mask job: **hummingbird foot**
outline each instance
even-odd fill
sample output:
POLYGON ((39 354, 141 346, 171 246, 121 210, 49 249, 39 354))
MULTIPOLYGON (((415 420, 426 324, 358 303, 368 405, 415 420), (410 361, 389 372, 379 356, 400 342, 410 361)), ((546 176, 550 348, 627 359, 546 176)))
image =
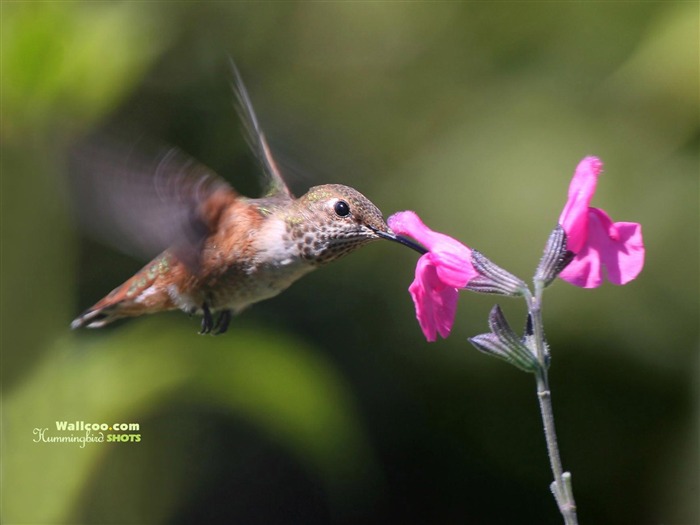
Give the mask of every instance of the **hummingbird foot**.
POLYGON ((227 330, 229 326, 232 316, 231 310, 223 310, 219 315, 216 322, 214 329, 213 335, 219 335, 224 334, 227 330))
POLYGON ((201 325, 201 329, 199 332, 200 335, 202 335, 210 333, 214 325, 213 317, 209 308, 206 302, 202 304, 203 317, 201 325))

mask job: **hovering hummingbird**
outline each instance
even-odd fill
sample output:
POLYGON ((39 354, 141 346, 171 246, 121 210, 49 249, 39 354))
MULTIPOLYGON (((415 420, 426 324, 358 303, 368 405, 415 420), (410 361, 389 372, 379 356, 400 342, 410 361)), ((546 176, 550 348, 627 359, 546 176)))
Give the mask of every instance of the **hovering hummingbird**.
POLYGON ((99 328, 118 319, 177 309, 203 316, 200 333, 225 333, 233 316, 252 304, 277 295, 310 271, 344 256, 374 240, 385 239, 404 244, 424 254, 425 249, 406 238, 394 234, 386 224, 379 209, 356 189, 338 184, 330 184, 313 187, 303 196, 295 198, 287 186, 273 157, 237 68, 232 63, 233 79, 238 111, 247 131, 249 142, 260 162, 267 180, 268 192, 261 198, 248 198, 241 195, 213 172, 173 149, 158 158, 155 168, 124 166, 125 159, 117 160, 114 150, 88 155, 86 164, 101 174, 79 179, 77 190, 89 204, 87 222, 100 222, 89 215, 99 215, 130 243, 153 253, 163 251, 138 272, 76 318, 70 328, 99 328))

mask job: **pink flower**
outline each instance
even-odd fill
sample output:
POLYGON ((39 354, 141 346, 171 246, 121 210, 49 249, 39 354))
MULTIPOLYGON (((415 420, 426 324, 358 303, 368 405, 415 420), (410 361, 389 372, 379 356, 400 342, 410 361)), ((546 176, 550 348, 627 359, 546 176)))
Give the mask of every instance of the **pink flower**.
POLYGON ((416 267, 415 278, 409 289, 415 305, 417 318, 427 341, 436 341, 438 332, 445 339, 452 329, 455 315, 459 288, 463 288, 470 280, 478 275, 471 262, 471 250, 456 240, 446 235, 433 231, 426 226, 413 211, 404 211, 392 215, 387 221, 391 229, 398 234, 410 236, 425 246, 429 251, 420 258, 416 267))
POLYGON ((559 218, 559 222, 567 234, 567 249, 576 254, 574 259, 558 276, 579 287, 592 288, 599 286, 604 278, 604 268, 608 280, 617 285, 623 285, 637 277, 643 268, 645 252, 640 224, 624 222, 613 223, 610 217, 602 210, 588 206, 595 192, 598 177, 602 171, 602 163, 597 157, 586 157, 578 165, 569 188, 568 200, 559 218))

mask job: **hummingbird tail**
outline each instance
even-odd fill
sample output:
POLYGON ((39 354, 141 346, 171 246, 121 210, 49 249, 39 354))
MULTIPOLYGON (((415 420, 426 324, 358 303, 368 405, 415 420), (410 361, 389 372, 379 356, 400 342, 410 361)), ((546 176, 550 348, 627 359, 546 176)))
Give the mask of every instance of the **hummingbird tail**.
POLYGON ((148 265, 80 315, 71 324, 71 329, 86 328, 100 328, 119 319, 174 309, 176 307, 165 286, 161 284, 160 278, 169 266, 165 264, 163 258, 157 258, 148 265))
POLYGON ((131 317, 135 317, 146 314, 172 309, 173 305, 168 301, 167 305, 163 304, 163 301, 157 301, 161 304, 154 304, 150 300, 148 305, 141 294, 134 299, 125 297, 125 290, 131 283, 128 281, 84 312, 71 322, 71 329, 88 328, 100 328, 119 319, 131 317))
POLYGON ((99 308, 93 307, 87 310, 71 322, 71 329, 75 330, 76 329, 85 327, 90 328, 100 328, 124 316, 118 313, 118 304, 114 304, 109 306, 99 308))
POLYGON ((127 296, 127 290, 132 286, 132 280, 129 280, 102 299, 94 305, 85 311, 71 323, 71 329, 85 328, 100 328, 119 319, 129 317, 135 317, 144 314, 153 312, 154 310, 148 308, 140 301, 138 295, 135 300, 127 296))

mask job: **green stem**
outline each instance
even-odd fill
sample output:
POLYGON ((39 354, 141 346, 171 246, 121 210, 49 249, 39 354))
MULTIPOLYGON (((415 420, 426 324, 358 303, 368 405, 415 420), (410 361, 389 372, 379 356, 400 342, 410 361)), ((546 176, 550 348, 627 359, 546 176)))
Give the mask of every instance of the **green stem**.
POLYGON ((571 482, 571 475, 563 470, 557 441, 548 375, 547 350, 545 341, 541 310, 542 294, 543 290, 542 283, 536 281, 534 298, 529 292, 525 294, 528 305, 528 310, 531 317, 536 355, 540 365, 536 372, 537 394, 544 427, 544 431, 551 468, 554 478, 551 488, 560 511, 566 525, 577 525, 578 523, 571 482))

